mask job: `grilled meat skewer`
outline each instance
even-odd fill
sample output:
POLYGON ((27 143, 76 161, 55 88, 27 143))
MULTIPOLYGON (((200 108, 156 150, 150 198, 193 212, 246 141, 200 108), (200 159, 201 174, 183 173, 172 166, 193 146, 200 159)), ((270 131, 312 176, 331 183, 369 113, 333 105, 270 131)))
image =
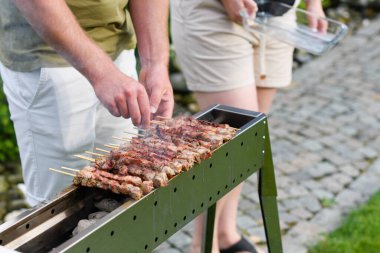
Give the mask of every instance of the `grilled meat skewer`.
POLYGON ((134 199, 140 199, 143 195, 143 190, 140 188, 131 184, 125 183, 119 183, 118 181, 99 176, 88 169, 82 169, 81 171, 77 172, 75 178, 74 176, 73 182, 75 185, 79 185, 89 187, 95 187, 107 190, 110 190, 115 193, 128 195, 134 199))

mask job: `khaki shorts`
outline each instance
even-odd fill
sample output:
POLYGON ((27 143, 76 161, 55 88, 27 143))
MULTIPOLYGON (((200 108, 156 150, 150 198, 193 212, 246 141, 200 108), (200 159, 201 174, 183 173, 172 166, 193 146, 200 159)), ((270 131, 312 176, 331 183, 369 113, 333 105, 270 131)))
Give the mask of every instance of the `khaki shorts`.
MULTIPOLYGON (((172 37, 176 53, 190 90, 204 92, 215 92, 228 90, 254 84, 259 87, 285 87, 291 83, 293 47, 270 38, 266 37, 265 42, 265 72, 266 76, 265 80, 260 79, 259 58, 259 35, 249 33, 241 26, 230 21, 220 1, 216 0, 171 0, 171 27, 172 37)), ((296 18, 291 15, 285 15, 280 18, 287 22, 291 22, 296 18)))

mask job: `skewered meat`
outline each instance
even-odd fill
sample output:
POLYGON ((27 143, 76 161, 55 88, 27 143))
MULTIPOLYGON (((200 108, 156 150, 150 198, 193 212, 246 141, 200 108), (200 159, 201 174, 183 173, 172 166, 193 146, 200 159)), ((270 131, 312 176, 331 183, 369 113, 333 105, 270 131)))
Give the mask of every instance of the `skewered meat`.
POLYGON ((88 169, 83 169, 77 173, 73 180, 74 184, 89 187, 96 187, 101 189, 110 190, 115 193, 120 194, 130 195, 133 199, 139 199, 143 196, 143 192, 140 188, 130 184, 126 183, 119 183, 118 181, 99 176, 88 169))
POLYGON ((112 179, 117 181, 131 184, 136 186, 140 186, 142 185, 142 181, 140 177, 133 176, 127 175, 123 175, 113 174, 106 171, 98 170, 96 168, 88 166, 87 166, 83 169, 87 170, 92 173, 97 174, 101 177, 106 177, 104 178, 112 179))
POLYGON ((165 121, 144 131, 144 138, 139 138, 135 137, 128 143, 124 143, 118 148, 112 149, 109 155, 95 159, 94 167, 85 167, 83 170, 79 171, 74 179, 74 184, 91 187, 96 187, 113 191, 113 192, 130 195, 133 199, 138 199, 152 191, 155 188, 166 186, 170 178, 182 172, 190 169, 194 164, 209 158, 214 150, 221 146, 223 143, 233 138, 236 133, 237 129, 231 127, 226 124, 218 124, 186 117, 182 117, 165 121))

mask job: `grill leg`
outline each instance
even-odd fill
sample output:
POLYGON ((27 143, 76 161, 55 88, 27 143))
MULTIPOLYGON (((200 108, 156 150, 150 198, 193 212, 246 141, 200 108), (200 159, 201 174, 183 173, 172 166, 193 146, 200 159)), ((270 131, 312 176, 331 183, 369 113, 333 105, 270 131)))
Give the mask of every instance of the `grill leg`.
POLYGON ((211 253, 212 249, 213 239, 214 226, 216 209, 216 203, 211 206, 208 209, 203 215, 205 215, 204 225, 203 232, 202 249, 201 253, 211 253))
POLYGON ((276 184, 275 179, 274 169, 271 151, 270 141, 269 137, 268 124, 266 124, 266 132, 265 137, 266 141, 264 145, 264 160, 263 165, 259 173, 259 195, 262 213, 267 241, 268 249, 269 253, 279 253, 283 252, 282 248, 281 235, 278 212, 276 196, 277 196, 276 184))

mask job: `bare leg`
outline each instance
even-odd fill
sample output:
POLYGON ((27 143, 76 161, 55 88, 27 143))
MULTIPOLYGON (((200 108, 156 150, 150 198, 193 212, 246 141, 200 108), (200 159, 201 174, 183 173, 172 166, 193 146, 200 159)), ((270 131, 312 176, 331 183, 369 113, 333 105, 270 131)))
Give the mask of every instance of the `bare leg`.
MULTIPOLYGON (((219 245, 221 249, 227 248, 235 243, 240 239, 240 235, 238 233, 236 229, 236 221, 239 199, 240 194, 243 184, 241 184, 225 197, 229 198, 228 199, 228 205, 224 205, 219 216, 218 229, 219 245), (234 216, 236 218, 230 218, 234 216)), ((272 88, 257 88, 258 107, 260 112, 269 113, 272 102, 276 92, 276 89, 272 88)), ((224 199, 221 200, 224 201, 224 199)))
MULTIPOLYGON (((200 253, 201 251, 203 230, 204 226, 204 216, 205 212, 196 218, 194 223, 194 227, 193 238, 192 243, 190 247, 189 253, 200 253)), ((214 225, 214 237, 213 240, 212 253, 219 253, 219 243, 218 238, 215 234, 216 234, 218 230, 218 225, 216 221, 214 225)), ((219 203, 218 201, 215 216, 215 221, 219 220, 220 212, 219 203)))
POLYGON ((264 113, 267 114, 269 113, 271 105, 277 90, 274 88, 263 88, 257 87, 257 95, 258 99, 259 111, 264 113))
POLYGON ((242 183, 234 189, 220 201, 223 203, 223 208, 219 216, 217 236, 218 236, 219 244, 220 249, 225 249, 236 243, 241 239, 241 235, 237 232, 237 215, 238 209, 239 199, 243 185, 242 183))
MULTIPOLYGON (((218 201, 215 220, 215 230, 213 242, 213 252, 219 252, 219 247, 226 248, 240 240, 240 236, 237 231, 236 223, 237 209, 240 194, 242 187, 242 183, 219 201, 218 201), (224 227, 221 230, 220 226, 224 227), (220 235, 223 235, 221 239, 220 235)), ((249 110, 258 110, 256 89, 253 85, 223 92, 209 93, 204 93, 196 92, 195 95, 201 109, 206 109, 209 105, 218 103, 249 110)), ((195 222, 195 228, 192 246, 190 252, 193 253, 200 253, 201 238, 203 225, 203 221, 202 217, 198 217, 195 222)))

